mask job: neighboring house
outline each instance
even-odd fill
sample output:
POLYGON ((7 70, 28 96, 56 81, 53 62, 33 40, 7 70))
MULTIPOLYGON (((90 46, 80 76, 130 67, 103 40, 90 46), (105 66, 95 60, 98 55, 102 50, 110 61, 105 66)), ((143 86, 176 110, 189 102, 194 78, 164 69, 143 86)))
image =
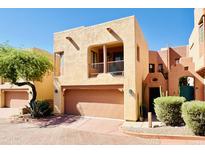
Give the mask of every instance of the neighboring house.
POLYGON ((204 80, 195 70, 195 63, 193 63, 192 57, 188 57, 189 51, 189 46, 182 46, 178 47, 173 47, 163 48, 159 51, 149 51, 149 73, 144 82, 144 101, 146 104, 147 110, 154 112, 154 108, 153 101, 155 98, 160 96, 160 87, 161 89, 161 95, 178 96, 184 96, 188 100, 194 100, 192 99, 200 100, 204 100, 204 80), (184 80, 183 84, 181 82, 184 80))
POLYGON ((134 16, 129 17, 93 26, 83 27, 78 28, 55 33, 54 36, 54 57, 55 61, 54 84, 55 88, 54 97, 54 109, 56 113, 64 113, 87 116, 92 116, 130 120, 136 121, 139 116, 139 107, 142 102, 142 83, 148 73, 148 47, 141 30, 134 16))
POLYGON ((193 31, 189 39, 189 45, 163 48, 159 51, 149 51, 141 30, 134 16, 129 17, 93 26, 85 27, 81 27, 61 32, 54 33, 54 58, 55 62, 54 79, 54 108, 56 113, 64 113, 87 116, 92 116, 121 119, 133 121, 138 120, 140 111, 140 105, 145 104, 147 111, 154 112, 153 99, 160 96, 160 88, 161 90, 161 95, 178 95, 186 97, 187 100, 205 100, 204 92, 205 64, 204 18, 205 14, 205 9, 194 9, 194 16, 195 18, 193 31))
MULTIPOLYGON (((8 82, 1 79, 0 80, 0 106, 1 108, 5 107, 12 108, 21 108, 26 106, 24 105, 28 105, 29 101, 29 100, 31 97, 31 91, 29 87, 27 86, 17 87, 19 86, 12 85, 8 82)), ((37 92, 37 100, 48 100, 51 104, 53 101, 53 77, 53 73, 49 73, 51 74, 47 74, 43 79, 42 82, 34 82, 37 92)), ((36 52, 37 53, 41 54, 47 57, 53 62, 53 55, 41 49, 35 48, 30 48, 32 49, 27 49, 27 50, 36 52)))
POLYGON ((173 47, 163 48, 157 52, 149 51, 149 74, 144 82, 144 90, 145 96, 144 98, 146 105, 148 111, 154 111, 153 104, 153 99, 159 96, 160 86, 162 94, 166 95, 166 94, 171 96, 176 95, 184 96, 188 100, 194 100, 192 99, 201 100, 205 100, 205 91, 204 86, 205 82, 204 77, 205 79, 205 42, 204 37, 205 33, 204 28, 205 30, 205 22, 204 18, 205 14, 205 9, 194 9, 194 27, 191 35, 189 39, 189 45, 182 46, 178 47, 173 47))

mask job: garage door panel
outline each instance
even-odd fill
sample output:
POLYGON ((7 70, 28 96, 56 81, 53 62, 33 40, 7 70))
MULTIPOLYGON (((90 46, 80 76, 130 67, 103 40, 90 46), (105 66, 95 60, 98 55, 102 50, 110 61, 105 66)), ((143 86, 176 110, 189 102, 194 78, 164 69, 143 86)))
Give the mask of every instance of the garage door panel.
POLYGON ((79 115, 88 116, 94 116, 99 117, 112 118, 123 119, 124 106, 123 99, 123 93, 116 89, 117 90, 69 90, 66 92, 65 103, 65 112, 69 114, 79 115))
POLYGON ((5 101, 6 107, 15 108, 25 107, 25 105, 28 105, 29 98, 28 97, 28 93, 25 91, 6 91, 5 94, 5 101))

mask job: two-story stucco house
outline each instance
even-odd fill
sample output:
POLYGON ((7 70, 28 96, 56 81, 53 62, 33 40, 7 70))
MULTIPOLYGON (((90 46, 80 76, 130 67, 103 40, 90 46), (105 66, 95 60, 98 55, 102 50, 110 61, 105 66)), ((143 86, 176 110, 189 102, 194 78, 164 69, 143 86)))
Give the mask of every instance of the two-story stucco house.
POLYGON ((134 16, 129 17, 93 26, 83 27, 78 28, 55 33, 54 36, 55 78, 54 76, 54 109, 56 113, 65 113, 77 115, 122 119, 136 121, 139 116, 139 107, 142 102, 142 89, 142 84, 148 74, 148 46, 141 30, 134 16))
POLYGON ((139 115, 142 104, 145 106, 147 111, 154 112, 153 98, 159 97, 161 88, 161 95, 178 96, 184 96, 188 100, 205 100, 205 91, 204 87, 205 75, 205 42, 204 38, 205 32, 205 9, 194 9, 194 27, 189 40, 189 45, 163 48, 158 51, 148 51, 148 46, 141 30, 134 16, 132 16, 93 26, 83 27, 55 33, 54 38, 55 75, 54 80, 54 106, 56 113, 65 113, 77 115, 113 118, 135 121, 138 120, 139 115))

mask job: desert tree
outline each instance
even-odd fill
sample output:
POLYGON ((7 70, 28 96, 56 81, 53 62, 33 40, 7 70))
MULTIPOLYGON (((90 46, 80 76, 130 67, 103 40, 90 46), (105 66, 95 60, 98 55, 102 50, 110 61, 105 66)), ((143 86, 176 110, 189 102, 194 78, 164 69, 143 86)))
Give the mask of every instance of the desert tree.
POLYGON ((0 46, 0 77, 10 82, 11 84, 19 86, 24 86, 26 85, 30 87, 32 91, 32 97, 29 103, 29 104, 31 111, 32 116, 35 116, 35 112, 36 100, 37 93, 36 88, 34 84, 34 81, 42 81, 43 78, 46 74, 51 72, 53 67, 52 64, 47 57, 40 54, 38 54, 33 51, 29 51, 22 49, 18 48, 14 48, 8 45, 2 44, 0 46))

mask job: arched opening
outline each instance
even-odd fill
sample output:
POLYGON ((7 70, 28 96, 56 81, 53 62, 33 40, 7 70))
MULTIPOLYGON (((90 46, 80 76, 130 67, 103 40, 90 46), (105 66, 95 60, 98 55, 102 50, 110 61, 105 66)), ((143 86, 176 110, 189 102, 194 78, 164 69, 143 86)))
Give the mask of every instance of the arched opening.
POLYGON ((179 92, 180 96, 181 96, 185 97, 187 101, 194 100, 195 98, 195 89, 194 87, 195 81, 194 77, 188 76, 184 76, 180 78, 179 81, 179 92))

